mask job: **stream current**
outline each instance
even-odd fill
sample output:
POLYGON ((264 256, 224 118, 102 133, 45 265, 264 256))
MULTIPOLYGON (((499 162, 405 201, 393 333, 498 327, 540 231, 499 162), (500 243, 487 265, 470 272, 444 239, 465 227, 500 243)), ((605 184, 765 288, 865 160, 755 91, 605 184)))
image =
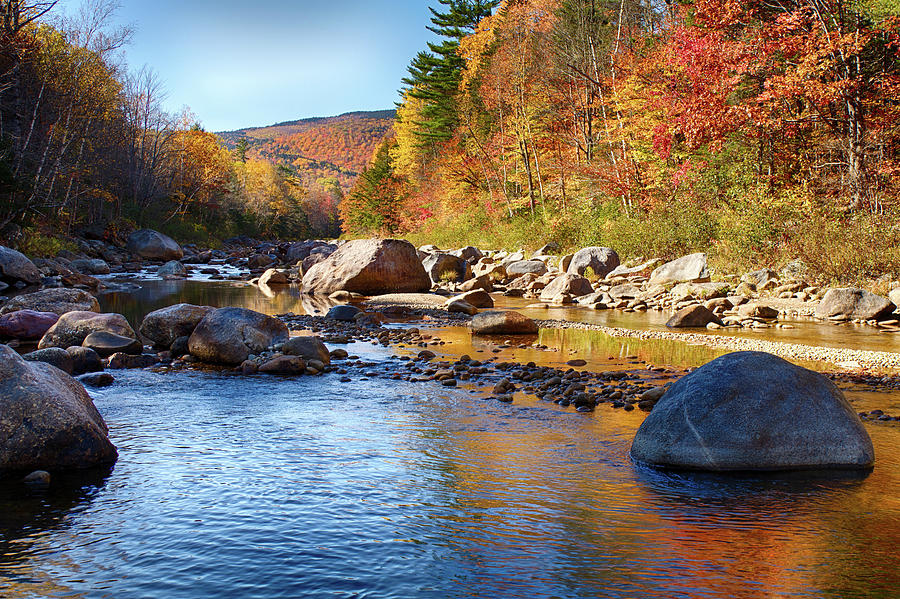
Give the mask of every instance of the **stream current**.
MULTIPOLYGON (((628 455, 631 439, 645 414, 600 407, 593 413, 577 413, 521 395, 512 405, 488 400, 481 390, 362 377, 340 384, 337 374, 292 379, 266 376, 239 377, 221 372, 114 371, 115 385, 91 392, 121 456, 112 470, 55 477, 50 489, 30 491, 11 481, 0 482, 0 597, 214 598, 335 597, 672 597, 896 597, 900 584, 900 427, 867 422, 876 450, 876 468, 866 476, 718 476, 659 472, 632 464, 628 455)), ((588 369, 629 368, 634 360, 682 367, 700 365, 722 352, 674 342, 615 339, 598 332, 543 330, 540 341, 557 352, 510 348, 499 357, 557 365, 575 355, 588 360, 588 369)), ((141 289, 101 296, 103 310, 124 313, 134 325, 150 310, 180 302, 242 306, 273 314, 323 308, 302 303, 295 289, 268 298, 255 288, 219 282, 140 280, 141 289)), ((434 332, 446 343, 435 350, 450 355, 491 351, 458 327, 434 332)), ((387 364, 394 350, 360 342, 343 347, 375 365, 387 364)), ((847 392, 855 407, 873 403, 872 394, 847 392)), ((898 411, 898 397, 880 394, 877 404, 898 411)), ((811 325, 790 335, 820 334, 811 325)), ((852 338, 864 344, 865 331, 852 338)))

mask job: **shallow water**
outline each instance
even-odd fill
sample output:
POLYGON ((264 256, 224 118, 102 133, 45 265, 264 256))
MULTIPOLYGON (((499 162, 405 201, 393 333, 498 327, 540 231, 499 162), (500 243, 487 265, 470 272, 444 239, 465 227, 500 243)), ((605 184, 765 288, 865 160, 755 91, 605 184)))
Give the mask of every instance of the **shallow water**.
MULTIPOLYGON (((512 405, 486 400, 483 393, 374 378, 341 384, 336 374, 313 378, 236 377, 223 374, 117 371, 115 386, 92 392, 121 455, 113 471, 59 479, 47 491, 32 491, 6 480, 0 486, 0 596, 5 597, 567 597, 894 597, 900 585, 900 431, 896 426, 866 425, 876 446, 877 466, 870 475, 858 478, 760 477, 743 478, 663 473, 636 466, 628 458, 629 443, 644 414, 601 408, 586 415, 520 396, 512 405)), ((707 361, 712 350, 668 342, 655 345, 582 332, 543 331, 540 341, 559 351, 509 348, 500 357, 562 364, 574 352, 591 357, 591 368, 645 368, 645 362, 685 367, 707 361)), ((249 287, 230 297, 188 283, 179 292, 119 306, 132 314, 179 301, 236 303, 249 287)), ((492 354, 492 347, 451 326, 436 333, 444 342, 436 351, 492 354)), ((389 364, 390 349, 354 343, 347 349, 373 362, 389 364)), ((298 311, 296 298, 263 311, 298 311)))

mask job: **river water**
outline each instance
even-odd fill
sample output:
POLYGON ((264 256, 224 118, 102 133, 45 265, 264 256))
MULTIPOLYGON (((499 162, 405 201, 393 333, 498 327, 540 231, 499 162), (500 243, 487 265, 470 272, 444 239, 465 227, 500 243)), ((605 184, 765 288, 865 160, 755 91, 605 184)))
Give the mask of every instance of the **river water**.
MULTIPOLYGON (((644 414, 601 407, 586 415, 520 396, 512 405, 487 400, 481 391, 364 377, 342 385, 336 375, 291 379, 198 372, 115 371, 115 385, 91 392, 121 455, 113 470, 56 478, 49 490, 30 490, 5 480, 0 491, 0 597, 213 598, 350 597, 896 597, 900 582, 900 430, 894 425, 866 424, 877 450, 875 471, 864 477, 755 476, 745 477, 663 473, 634 465, 627 457, 631 439, 644 414)), ((698 365, 718 355, 714 350, 671 342, 640 342, 580 331, 545 331, 540 340, 558 352, 509 348, 511 358, 561 364, 575 352, 593 367, 636 368, 635 361, 682 366, 698 365)), ((245 306, 271 313, 302 310, 298 295, 288 291, 270 299, 253 288, 218 283, 142 281, 139 292, 104 296, 104 309, 120 311, 135 323, 146 311, 179 302, 245 306)), ((489 351, 459 328, 438 330, 447 354, 489 351)), ((356 342, 346 349, 379 366, 399 351, 356 342)), ((873 401, 869 395, 850 393, 855 404, 873 401)), ((897 405, 895 396, 878 398, 882 405, 897 405)))

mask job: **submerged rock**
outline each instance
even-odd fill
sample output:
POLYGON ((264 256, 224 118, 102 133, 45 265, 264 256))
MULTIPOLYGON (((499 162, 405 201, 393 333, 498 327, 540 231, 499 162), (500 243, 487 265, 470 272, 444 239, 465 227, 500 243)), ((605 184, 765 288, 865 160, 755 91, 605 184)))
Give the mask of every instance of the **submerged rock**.
POLYGON ((672 384, 637 431, 631 450, 634 460, 659 466, 718 471, 767 470, 794 470, 832 468, 867 469, 874 464, 874 450, 870 439, 854 410, 834 384, 824 376, 763 352, 734 352, 712 361, 672 384))
POLYGON ((276 343, 285 343, 288 339, 289 333, 285 324, 279 319, 246 309, 229 307, 213 310, 202 319, 189 338, 188 346, 191 355, 204 362, 232 365, 239 365, 251 354, 255 354, 265 350, 276 343))
POLYGON ((116 449, 110 441, 106 425, 83 386, 61 370, 47 364, 27 362, 8 346, 0 345, 0 472, 68 469, 85 468, 114 462, 117 457, 116 449))

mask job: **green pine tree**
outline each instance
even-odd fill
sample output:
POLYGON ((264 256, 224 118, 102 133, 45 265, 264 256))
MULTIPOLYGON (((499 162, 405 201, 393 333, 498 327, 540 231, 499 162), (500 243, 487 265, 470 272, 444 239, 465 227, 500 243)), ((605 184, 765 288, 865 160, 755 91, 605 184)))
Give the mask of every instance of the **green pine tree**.
POLYGON ((425 101, 421 122, 416 122, 417 134, 425 145, 450 140, 457 123, 457 99, 464 61, 458 52, 460 39, 474 31, 479 21, 490 14, 498 4, 499 0, 437 0, 447 8, 444 13, 430 7, 432 26, 427 26, 428 30, 444 38, 440 43, 428 43, 429 51, 419 52, 408 67, 409 77, 403 78, 404 92, 414 97, 425 101))

